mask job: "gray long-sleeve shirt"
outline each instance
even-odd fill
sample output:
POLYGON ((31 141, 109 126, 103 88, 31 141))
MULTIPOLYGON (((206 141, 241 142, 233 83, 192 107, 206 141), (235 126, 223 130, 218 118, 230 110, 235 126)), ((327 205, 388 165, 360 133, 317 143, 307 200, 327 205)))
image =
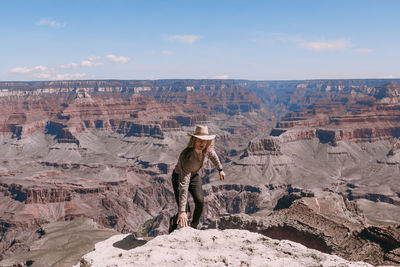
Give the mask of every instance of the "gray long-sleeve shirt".
POLYGON ((200 169, 207 158, 210 159, 214 166, 218 169, 222 169, 222 166, 215 151, 213 149, 205 153, 203 159, 199 159, 196 153, 194 148, 185 148, 181 153, 179 157, 178 162, 174 170, 179 176, 179 211, 186 211, 186 206, 188 195, 188 190, 191 176, 196 174, 200 169))

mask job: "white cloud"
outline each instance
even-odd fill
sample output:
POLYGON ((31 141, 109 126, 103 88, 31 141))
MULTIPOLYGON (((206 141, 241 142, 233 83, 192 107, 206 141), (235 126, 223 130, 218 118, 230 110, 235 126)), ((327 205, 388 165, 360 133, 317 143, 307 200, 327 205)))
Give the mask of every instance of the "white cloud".
POLYGON ((66 24, 64 23, 57 22, 56 20, 52 19, 47 19, 43 18, 38 21, 34 23, 38 26, 49 26, 55 28, 61 28, 66 26, 66 24))
POLYGON ((33 69, 33 71, 46 71, 47 69, 47 67, 40 65, 39 66, 35 66, 33 69))
POLYGON ((89 60, 84 60, 81 62, 81 66, 86 67, 97 67, 102 66, 105 64, 101 62, 93 62, 89 60))
MULTIPOLYGON (((59 67, 47 68, 46 66, 40 65, 32 67, 18 67, 14 68, 9 71, 11 73, 15 73, 25 75, 25 78, 34 78, 52 80, 68 80, 81 79, 89 75, 85 73, 56 73, 56 69, 70 69, 79 67, 79 64, 75 63, 69 63, 71 64, 57 66, 59 67)), ((89 61, 87 62, 82 61, 84 65, 93 67, 94 66, 101 66, 105 64, 101 62, 94 63, 89 61)))
POLYGON ((107 55, 104 57, 110 61, 115 62, 122 64, 125 64, 129 62, 130 60, 129 58, 122 56, 118 56, 110 54, 111 55, 107 55))
POLYGON ((44 66, 40 65, 30 68, 26 67, 17 67, 10 70, 10 72, 15 73, 28 73, 38 71, 45 71, 48 69, 44 66))
POLYGON ((218 75, 220 76, 216 76, 215 79, 229 79, 229 76, 227 75, 218 75))
POLYGON ((31 72, 31 69, 26 67, 18 67, 11 69, 10 72, 15 73, 26 73, 31 72))
POLYGON ((219 75, 215 76, 200 76, 199 79, 228 79, 231 77, 228 75, 219 75))
POLYGON ((32 68, 34 69, 32 70, 37 71, 44 71, 48 69, 44 66, 40 65, 32 68))
POLYGON ((74 74, 56 74, 55 79, 58 80, 68 80, 81 79, 87 76, 87 74, 85 73, 76 73, 74 74))
MULTIPOLYGON (((299 35, 294 35, 283 33, 266 33, 260 32, 262 33, 258 33, 259 38, 254 41, 265 43, 269 45, 273 45, 277 42, 288 43, 293 43, 301 47, 312 50, 317 51, 332 51, 343 50, 354 47, 350 40, 351 39, 338 39, 330 41, 312 41, 306 40, 299 35)), ((363 49, 358 52, 366 52, 368 51, 363 49)))
POLYGON ((59 68, 64 69, 74 69, 80 66, 85 67, 99 67, 104 65, 104 63, 100 62, 92 62, 95 61, 99 60, 103 57, 99 56, 90 56, 83 60, 82 60, 80 64, 74 63, 75 62, 68 64, 64 65, 60 65, 59 68))
POLYGON ((385 75, 383 76, 378 77, 376 78, 385 79, 397 79, 398 77, 391 75, 385 75))
POLYGON ((300 43, 300 47, 301 46, 305 48, 317 51, 328 51, 343 50, 350 47, 351 43, 347 40, 334 40, 336 41, 326 42, 307 42, 305 41, 300 43))
POLYGON ((357 52, 363 54, 367 54, 372 52, 372 49, 364 48, 358 48, 354 50, 357 52))
POLYGON ((174 53, 172 51, 168 50, 164 50, 163 49, 162 54, 167 55, 171 55, 174 53))
POLYGON ((101 58, 101 56, 90 56, 86 59, 90 61, 100 60, 101 58))
POLYGON ((201 38, 201 36, 195 35, 172 35, 167 37, 167 40, 172 41, 179 41, 179 42, 192 44, 193 43, 199 39, 201 38))
POLYGON ((64 69, 73 69, 78 67, 79 65, 79 64, 72 62, 74 63, 70 63, 65 65, 60 65, 59 68, 64 69))

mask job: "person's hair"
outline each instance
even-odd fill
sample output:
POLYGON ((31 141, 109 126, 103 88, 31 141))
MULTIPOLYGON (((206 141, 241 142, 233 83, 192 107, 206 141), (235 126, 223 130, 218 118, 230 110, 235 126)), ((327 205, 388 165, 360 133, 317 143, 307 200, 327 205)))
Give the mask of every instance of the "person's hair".
MULTIPOLYGON (((203 152, 207 152, 211 151, 214 147, 214 140, 207 140, 207 144, 204 150, 203 151, 203 152)), ((195 147, 195 143, 197 138, 193 136, 192 135, 188 143, 187 147, 189 148, 193 148, 195 147)))

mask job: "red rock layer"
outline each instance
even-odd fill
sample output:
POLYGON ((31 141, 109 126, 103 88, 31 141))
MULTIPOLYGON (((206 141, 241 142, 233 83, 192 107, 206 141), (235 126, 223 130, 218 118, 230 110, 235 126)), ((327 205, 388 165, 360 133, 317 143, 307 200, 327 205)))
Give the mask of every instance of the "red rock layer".
POLYGON ((0 97, 0 101, 3 105, 0 109, 0 132, 12 132, 13 137, 20 138, 27 134, 46 129, 47 133, 54 134, 59 142, 76 142, 74 134, 83 131, 88 128, 111 129, 128 135, 141 136, 152 136, 158 138, 163 138, 163 131, 178 130, 183 126, 192 126, 198 123, 208 122, 210 116, 217 113, 224 113, 232 115, 244 112, 251 112, 260 108, 260 100, 253 94, 247 91, 238 89, 183 91, 176 90, 165 93, 147 89, 142 93, 137 93, 129 95, 122 95, 117 93, 95 92, 92 96, 87 92, 91 89, 81 88, 68 93, 61 92, 42 94, 40 98, 31 96, 0 97))
POLYGON ((317 137, 323 143, 334 143, 341 140, 346 141, 375 141, 375 140, 396 138, 400 137, 400 95, 399 97, 400 88, 392 83, 385 86, 375 88, 370 95, 348 96, 337 97, 328 103, 315 103, 305 110, 297 112, 292 112, 285 116, 283 120, 277 123, 276 128, 272 130, 271 136, 280 136, 282 141, 286 142, 313 138, 317 137))

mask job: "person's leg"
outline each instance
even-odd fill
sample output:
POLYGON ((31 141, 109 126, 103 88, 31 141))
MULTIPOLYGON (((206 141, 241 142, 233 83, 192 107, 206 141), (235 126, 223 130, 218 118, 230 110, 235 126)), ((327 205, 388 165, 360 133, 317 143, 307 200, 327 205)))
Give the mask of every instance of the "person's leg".
POLYGON ((193 198, 195 203, 195 207, 191 224, 192 227, 197 228, 198 223, 199 225, 200 218, 202 214, 204 206, 204 197, 202 187, 202 183, 199 175, 194 176, 196 177, 191 178, 189 186, 189 191, 191 194, 193 198))

